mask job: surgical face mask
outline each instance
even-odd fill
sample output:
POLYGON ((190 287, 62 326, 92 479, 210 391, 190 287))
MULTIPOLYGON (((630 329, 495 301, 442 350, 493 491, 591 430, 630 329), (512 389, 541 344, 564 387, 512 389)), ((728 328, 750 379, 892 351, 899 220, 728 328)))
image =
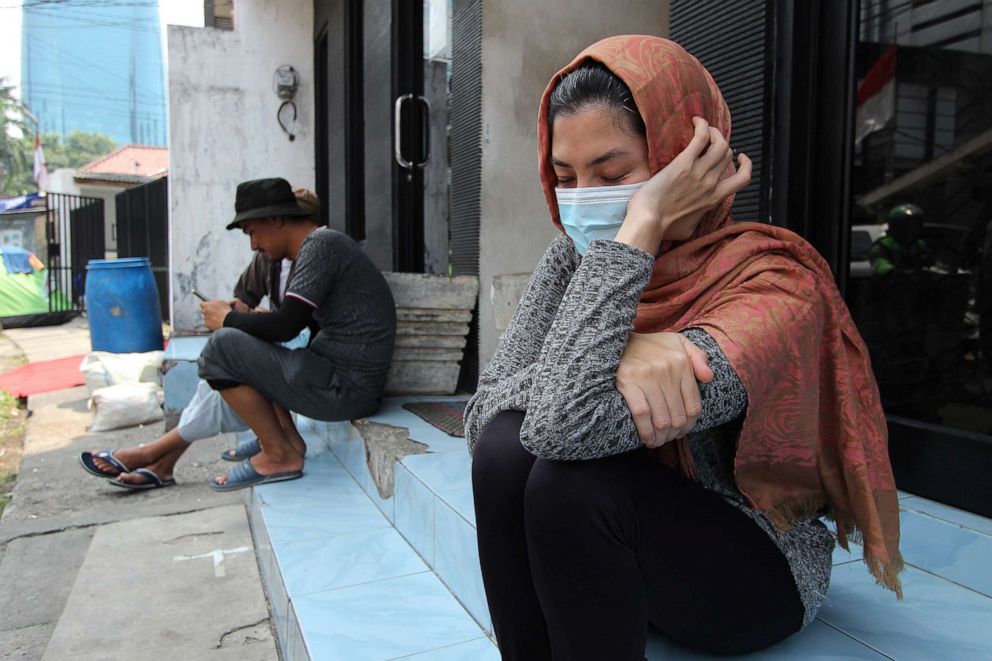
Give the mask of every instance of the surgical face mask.
POLYGON ((614 240, 625 218, 628 204, 632 196, 644 183, 635 184, 612 186, 577 188, 556 188, 555 192, 557 200, 560 220, 567 234, 573 241, 579 253, 584 256, 590 242, 597 239, 614 240))

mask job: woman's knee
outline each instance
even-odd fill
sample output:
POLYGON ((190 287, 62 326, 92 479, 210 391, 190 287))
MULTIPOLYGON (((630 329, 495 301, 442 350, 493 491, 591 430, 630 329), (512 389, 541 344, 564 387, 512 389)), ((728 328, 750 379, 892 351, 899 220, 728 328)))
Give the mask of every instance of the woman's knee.
POLYGON ((577 462, 554 461, 538 459, 531 470, 524 492, 524 509, 528 530, 538 534, 559 534, 555 531, 567 530, 576 531, 597 524, 606 512, 615 509, 612 490, 600 460, 577 462))
POLYGON ((522 464, 526 464, 527 470, 533 459, 520 444, 519 431, 524 414, 517 411, 508 411, 496 416, 484 429, 475 443, 472 454, 472 467, 473 481, 476 486, 501 481, 506 478, 507 474, 519 471, 522 464))

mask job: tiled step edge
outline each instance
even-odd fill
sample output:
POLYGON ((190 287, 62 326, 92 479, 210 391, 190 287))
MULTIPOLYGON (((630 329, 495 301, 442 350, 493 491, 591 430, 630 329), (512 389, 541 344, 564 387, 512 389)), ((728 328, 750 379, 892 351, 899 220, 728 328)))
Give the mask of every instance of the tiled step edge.
MULTIPOLYGON (((470 651, 481 661, 499 658, 496 647, 475 619, 436 573, 430 570, 416 552, 376 509, 336 459, 325 453, 324 463, 333 462, 355 493, 353 497, 345 494, 340 481, 331 487, 336 498, 362 501, 363 516, 346 516, 342 529, 332 532, 322 529, 337 516, 313 517, 314 504, 323 509, 322 487, 303 492, 285 488, 281 494, 274 494, 268 486, 246 493, 246 503, 261 576, 264 583, 281 658, 292 661, 316 659, 352 658, 351 653, 385 659, 394 657, 385 648, 398 646, 381 642, 400 631, 408 652, 427 659, 438 653, 458 655, 470 651), (420 586, 411 594, 424 597, 436 612, 427 620, 447 622, 431 633, 439 648, 432 650, 410 650, 409 645, 425 642, 408 620, 397 628, 397 613, 393 612, 385 629, 381 631, 374 625, 361 636, 342 635, 335 613, 355 619, 356 612, 327 609, 327 601, 343 603, 354 597, 354 591, 401 582, 407 587, 406 612, 402 618, 421 613, 422 606, 409 601, 412 580, 420 586), (395 541, 389 554, 392 560, 385 574, 374 576, 386 566, 374 561, 365 564, 365 579, 352 583, 362 572, 343 577, 338 566, 329 573, 341 583, 335 585, 315 566, 305 567, 308 557, 319 547, 355 537, 385 541, 390 534, 395 541), (300 506, 310 509, 309 513, 286 520, 286 516, 300 506), (283 565, 297 556, 304 564, 283 565), (301 540, 286 539, 288 535, 305 535, 301 540), (348 526, 355 526, 355 532, 345 532, 348 526), (407 549, 401 554, 395 544, 407 549), (310 496, 316 500, 304 502, 310 496)), ((366 614, 374 620, 383 613, 374 609, 366 614)), ((310 476, 319 480, 331 477, 317 473, 310 476)), ((367 541, 371 548, 380 548, 376 542, 367 541)), ((345 505, 348 510, 359 503, 352 502, 345 505)))
MULTIPOLYGON (((469 477, 470 461, 462 439, 437 445, 445 452, 409 456, 394 465, 394 495, 386 499, 381 498, 366 464, 364 441, 355 427, 349 422, 325 422, 299 417, 300 427, 321 438, 369 497, 413 548, 422 556, 428 565, 486 633, 491 638, 492 628, 481 575, 469 477), (435 461, 458 465, 452 467, 465 479, 452 488, 435 490, 406 465, 435 461)), ((423 437, 413 428, 410 435, 413 440, 421 441, 423 437)), ((402 422, 416 423, 419 419, 409 414, 402 422)), ((428 440, 431 451, 436 446, 428 440)))

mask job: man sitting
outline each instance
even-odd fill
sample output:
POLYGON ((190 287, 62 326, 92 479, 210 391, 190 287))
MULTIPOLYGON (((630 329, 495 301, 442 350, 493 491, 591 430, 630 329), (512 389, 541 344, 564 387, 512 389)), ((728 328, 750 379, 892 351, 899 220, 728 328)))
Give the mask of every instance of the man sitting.
POLYGON ((236 216, 227 229, 240 228, 249 236, 253 249, 263 250, 270 260, 292 259, 296 265, 280 310, 265 315, 236 312, 222 300, 201 303, 206 326, 215 331, 199 358, 199 374, 256 433, 262 452, 241 462, 210 485, 217 491, 228 491, 263 483, 302 477, 305 448, 288 411, 294 411, 318 420, 344 420, 371 415, 380 405, 391 361, 396 327, 395 303, 383 276, 351 237, 327 228, 318 228, 296 201, 284 179, 263 179, 240 183, 236 197, 236 216), (309 324, 312 336, 307 348, 291 350, 274 343, 291 339, 309 324))
MULTIPOLYGON (((146 490, 174 485, 174 466, 192 442, 225 433, 241 432, 250 429, 226 403, 218 392, 201 379, 192 399, 184 409, 177 426, 151 443, 133 448, 82 453, 80 459, 83 469, 99 477, 112 478, 111 485, 134 490, 146 490)), ((234 299, 227 303, 234 310, 240 312, 267 312, 280 308, 294 266, 291 260, 272 261, 261 251, 256 251, 252 260, 241 275, 234 289, 234 299), (261 305, 268 298, 268 308, 261 305)), ((319 218, 319 201, 314 193, 304 188, 294 188, 293 193, 300 207, 314 219, 319 218)), ((237 449, 225 452, 221 458, 230 461, 239 461, 258 453, 260 449, 257 439, 241 442, 237 449)), ((304 345, 309 335, 308 330, 285 344, 290 348, 304 345)))

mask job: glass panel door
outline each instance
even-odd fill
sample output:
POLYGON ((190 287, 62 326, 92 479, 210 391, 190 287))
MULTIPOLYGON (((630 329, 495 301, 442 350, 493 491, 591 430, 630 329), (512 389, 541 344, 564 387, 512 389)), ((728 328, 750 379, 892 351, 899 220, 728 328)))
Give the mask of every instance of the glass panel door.
POLYGON ((900 427, 916 429, 915 436, 942 434, 978 442, 978 435, 992 434, 992 183, 992 0, 967 4, 921 0, 894 3, 881 0, 862 1, 856 59, 857 96, 852 194, 851 254, 846 292, 849 307, 868 345, 893 437, 894 464, 899 450, 900 427))
POLYGON ((423 169, 424 181, 424 273, 449 274, 449 172, 448 145, 452 48, 452 13, 451 0, 424 0, 423 46, 424 84, 423 96, 429 124, 428 147, 429 157, 423 169))

